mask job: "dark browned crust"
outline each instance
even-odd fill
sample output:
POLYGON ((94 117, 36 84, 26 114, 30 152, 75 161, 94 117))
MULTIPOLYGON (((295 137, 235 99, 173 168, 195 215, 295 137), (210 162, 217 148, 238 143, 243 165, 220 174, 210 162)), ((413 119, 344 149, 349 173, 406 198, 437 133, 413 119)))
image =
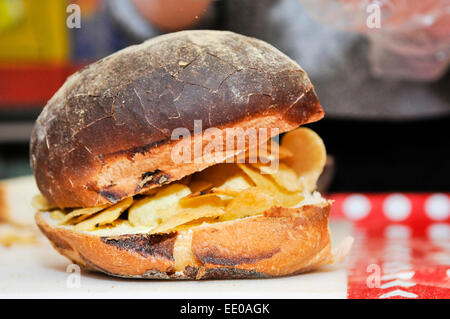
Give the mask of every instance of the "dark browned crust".
POLYGON ((253 270, 245 270, 237 268, 233 268, 217 267, 209 269, 202 269, 202 275, 199 277, 200 268, 196 267, 188 267, 186 271, 186 275, 188 279, 214 280, 229 279, 254 279, 269 278, 269 276, 263 273, 257 272, 253 270))
POLYGON ((63 227, 52 227, 44 219, 42 213, 36 214, 36 222, 58 252, 87 269, 99 271, 112 276, 127 278, 162 279, 223 279, 262 278, 292 275, 308 271, 333 261, 328 225, 328 218, 331 201, 317 206, 305 206, 293 209, 275 208, 266 212, 263 216, 213 224, 206 226, 191 228, 192 233, 190 249, 194 257, 189 264, 177 269, 174 247, 181 234, 176 232, 162 235, 124 235, 112 237, 102 237, 76 231, 63 227))
POLYGON ((39 189, 46 198, 60 207, 88 207, 116 201, 131 196, 145 188, 153 187, 176 180, 211 165, 175 165, 168 154, 176 142, 169 141, 174 128, 183 127, 193 131, 194 120, 202 120, 204 130, 210 127, 224 128, 237 126, 244 127, 277 127, 282 132, 290 130, 302 124, 318 120, 324 115, 308 76, 297 64, 275 48, 262 41, 229 32, 211 31, 184 31, 154 38, 140 45, 130 47, 90 65, 70 77, 63 86, 47 104, 37 121, 32 134, 30 146, 31 162, 39 189), (145 186, 141 185, 143 174, 159 170, 164 178, 148 181, 145 186))
POLYGON ((102 242, 127 251, 133 251, 138 253, 145 257, 163 257, 173 261, 173 248, 176 238, 176 233, 171 233, 169 234, 157 234, 153 235, 143 234, 129 235, 113 237, 101 237, 102 242))
POLYGON ((213 248, 206 248, 206 252, 198 254, 196 254, 196 258, 208 264, 227 266, 232 266, 239 265, 245 263, 254 263, 261 260, 266 259, 270 259, 274 255, 280 251, 280 248, 273 249, 272 251, 266 252, 262 254, 256 255, 248 254, 250 255, 231 257, 226 255, 213 248))

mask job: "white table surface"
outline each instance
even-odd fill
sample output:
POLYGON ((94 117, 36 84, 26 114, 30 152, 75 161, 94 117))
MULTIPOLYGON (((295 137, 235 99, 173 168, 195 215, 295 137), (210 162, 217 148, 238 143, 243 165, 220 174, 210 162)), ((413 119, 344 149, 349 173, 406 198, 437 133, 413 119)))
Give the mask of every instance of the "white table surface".
MULTIPOLYGON (((262 298, 346 298, 347 280, 345 265, 331 265, 306 274, 281 278, 240 280, 192 281, 166 281, 122 279, 81 270, 80 288, 68 288, 67 281, 73 273, 65 271, 70 262, 55 251, 46 240, 42 239, 39 245, 33 246, 24 246, 0 247, 0 298, 165 298, 197 298, 201 299, 216 298, 249 298, 253 299, 262 298)), ((330 226, 332 231, 332 242, 336 246, 339 241, 351 232, 351 226, 346 223, 331 222, 330 226)))

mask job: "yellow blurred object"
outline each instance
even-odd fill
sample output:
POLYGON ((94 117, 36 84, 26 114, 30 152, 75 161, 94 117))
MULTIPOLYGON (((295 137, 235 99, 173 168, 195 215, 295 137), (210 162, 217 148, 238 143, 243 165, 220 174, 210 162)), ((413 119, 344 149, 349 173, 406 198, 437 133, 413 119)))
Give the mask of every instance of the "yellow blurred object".
POLYGON ((0 62, 4 61, 61 62, 67 61, 69 57, 69 45, 68 34, 69 30, 66 25, 66 19, 67 15, 66 10, 67 2, 62 0, 0 0, 0 62))
POLYGON ((19 0, 0 0, 0 35, 4 31, 18 23, 22 19, 24 14, 24 10, 23 1, 19 0))

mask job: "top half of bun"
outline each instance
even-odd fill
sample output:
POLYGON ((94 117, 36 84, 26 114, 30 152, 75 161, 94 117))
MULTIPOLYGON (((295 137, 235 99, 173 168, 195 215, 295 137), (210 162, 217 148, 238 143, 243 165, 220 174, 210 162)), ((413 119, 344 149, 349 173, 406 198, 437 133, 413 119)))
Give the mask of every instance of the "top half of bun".
MULTIPOLYGON (((47 199, 60 207, 88 207, 115 201, 142 192, 142 179, 146 178, 146 188, 177 180, 213 164, 211 163, 176 164, 171 159, 170 153, 175 144, 181 142, 171 140, 172 130, 181 127, 194 131, 194 120, 201 120, 203 131, 212 126, 222 130, 230 127, 251 128, 278 128, 280 133, 323 117, 323 112, 308 76, 293 60, 265 42, 230 32, 214 31, 184 31, 157 37, 138 45, 127 48, 88 66, 71 76, 47 104, 36 122, 31 139, 31 163, 39 189, 47 199)), ((209 137, 203 136, 203 144, 209 137)), ((194 144, 196 136, 189 141, 194 144)))

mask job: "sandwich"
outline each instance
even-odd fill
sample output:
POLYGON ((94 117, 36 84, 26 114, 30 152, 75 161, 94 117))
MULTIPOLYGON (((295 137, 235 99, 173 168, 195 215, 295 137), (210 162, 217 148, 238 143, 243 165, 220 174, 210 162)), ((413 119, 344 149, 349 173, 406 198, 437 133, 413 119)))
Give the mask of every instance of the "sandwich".
POLYGON ((297 274, 334 262, 340 257, 331 251, 328 217, 332 203, 316 191, 316 185, 326 161, 326 151, 322 139, 312 130, 299 126, 322 119, 324 113, 308 76, 293 60, 265 42, 230 32, 216 31, 182 31, 157 37, 120 51, 88 66, 71 76, 46 105, 36 122, 30 142, 30 161, 40 193, 33 200, 37 225, 56 250, 81 267, 118 277, 160 279, 212 279, 276 277, 297 274))

